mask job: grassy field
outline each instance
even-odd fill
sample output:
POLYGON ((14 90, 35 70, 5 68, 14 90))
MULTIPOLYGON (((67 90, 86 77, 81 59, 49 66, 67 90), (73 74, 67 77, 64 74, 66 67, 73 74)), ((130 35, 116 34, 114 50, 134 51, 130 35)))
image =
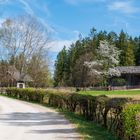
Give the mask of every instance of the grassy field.
POLYGON ((114 97, 124 97, 131 98, 135 99, 140 100, 140 90, 119 90, 117 91, 82 91, 78 92, 81 94, 88 95, 98 96, 99 95, 106 95, 113 98, 114 97))

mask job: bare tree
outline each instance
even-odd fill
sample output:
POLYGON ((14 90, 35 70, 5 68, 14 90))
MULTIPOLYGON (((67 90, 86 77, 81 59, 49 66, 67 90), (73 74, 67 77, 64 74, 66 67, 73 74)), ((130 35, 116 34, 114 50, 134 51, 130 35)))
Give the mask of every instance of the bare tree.
POLYGON ((4 59, 8 60, 11 64, 16 65, 17 69, 22 73, 22 72, 26 73, 28 68, 28 64, 29 64, 31 60, 33 55, 39 52, 39 53, 44 54, 46 51, 47 46, 50 40, 48 32, 35 18, 28 16, 27 17, 23 16, 15 19, 7 19, 2 25, 0 29, 0 50, 4 50, 5 51, 1 51, 1 55, 2 59, 4 59))

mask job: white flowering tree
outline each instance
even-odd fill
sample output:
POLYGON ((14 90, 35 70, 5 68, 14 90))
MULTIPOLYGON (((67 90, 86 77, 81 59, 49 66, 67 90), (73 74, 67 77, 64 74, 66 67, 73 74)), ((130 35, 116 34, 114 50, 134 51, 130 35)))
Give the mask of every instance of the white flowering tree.
POLYGON ((100 41, 100 44, 97 50, 97 55, 98 55, 95 61, 88 62, 84 62, 84 65, 90 69, 90 73, 91 75, 95 75, 104 78, 102 79, 106 79, 110 77, 115 76, 117 77, 120 76, 120 72, 116 69, 115 68, 119 63, 119 58, 120 50, 119 52, 118 48, 106 41, 100 41))

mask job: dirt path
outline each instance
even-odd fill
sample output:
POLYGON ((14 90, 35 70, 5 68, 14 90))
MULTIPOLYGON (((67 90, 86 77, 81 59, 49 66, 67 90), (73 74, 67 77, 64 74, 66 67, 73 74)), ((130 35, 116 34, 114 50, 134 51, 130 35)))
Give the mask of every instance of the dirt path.
POLYGON ((73 125, 70 124, 68 120, 66 120, 63 116, 52 110, 41 106, 12 99, 0 96, 0 140, 58 140, 81 140, 80 136, 76 131, 73 125))

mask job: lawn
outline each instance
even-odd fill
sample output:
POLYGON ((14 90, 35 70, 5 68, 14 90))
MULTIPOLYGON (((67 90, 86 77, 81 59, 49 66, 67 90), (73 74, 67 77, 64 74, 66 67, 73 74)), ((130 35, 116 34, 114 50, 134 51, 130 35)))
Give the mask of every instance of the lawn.
POLYGON ((88 95, 98 96, 96 95, 106 95, 110 97, 126 97, 140 100, 140 90, 119 90, 115 91, 82 91, 78 92, 81 94, 88 95))

